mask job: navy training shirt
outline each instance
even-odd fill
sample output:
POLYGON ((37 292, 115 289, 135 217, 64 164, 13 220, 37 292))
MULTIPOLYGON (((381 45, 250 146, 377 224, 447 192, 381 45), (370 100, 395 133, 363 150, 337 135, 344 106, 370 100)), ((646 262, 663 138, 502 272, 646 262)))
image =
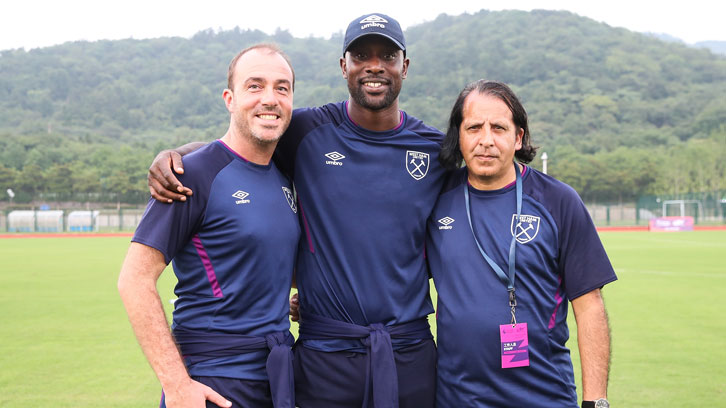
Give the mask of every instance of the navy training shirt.
POLYGON ((499 190, 481 191, 468 186, 466 168, 454 173, 437 203, 428 225, 427 254, 438 295, 437 320, 438 360, 437 407, 535 406, 578 407, 570 353, 565 344, 569 337, 567 323, 568 301, 589 292, 617 279, 585 206, 572 188, 527 166, 523 179, 522 225, 513 221, 516 214, 516 192, 514 184, 499 190), (501 368, 501 349, 499 325, 511 322, 507 288, 481 255, 473 238, 466 214, 464 188, 469 188, 474 229, 485 253, 507 273, 509 248, 513 233, 517 235, 515 289, 517 298, 516 321, 528 324, 530 367, 501 368))
MULTIPOLYGON (((346 111, 346 101, 320 107, 295 110, 290 127, 278 146, 275 159, 278 166, 292 176, 298 195, 303 231, 296 273, 302 311, 364 326, 376 323, 391 325, 425 317, 432 312, 424 250, 426 221, 442 187, 445 173, 438 160, 443 134, 401 111, 401 124, 393 130, 379 132, 369 131, 352 122, 346 111)), ((305 346, 324 351, 365 350, 360 341, 336 340, 307 340, 305 346)), ((393 341, 394 347, 412 342, 399 340, 393 341)))
MULTIPOLYGON (((159 250, 167 262, 172 261, 174 272, 178 280, 172 328, 179 327, 203 333, 227 333, 258 336, 289 329, 288 300, 300 231, 291 184, 273 164, 259 165, 247 161, 218 140, 203 147, 183 158, 186 171, 178 179, 195 193, 184 202, 162 203, 151 199, 132 240, 159 250)), ((267 351, 259 351, 232 357, 218 358, 197 363, 188 368, 191 375, 266 380, 265 364, 267 351)))

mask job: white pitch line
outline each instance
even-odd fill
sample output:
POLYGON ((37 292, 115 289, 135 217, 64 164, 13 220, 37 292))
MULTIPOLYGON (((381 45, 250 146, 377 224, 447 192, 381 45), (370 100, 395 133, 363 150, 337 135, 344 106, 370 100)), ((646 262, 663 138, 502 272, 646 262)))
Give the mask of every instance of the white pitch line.
POLYGON ((692 277, 722 278, 726 278, 726 273, 723 274, 713 273, 685 272, 683 273, 664 271, 651 270, 621 269, 615 269, 616 273, 623 273, 627 274, 632 273, 636 273, 667 276, 692 277))

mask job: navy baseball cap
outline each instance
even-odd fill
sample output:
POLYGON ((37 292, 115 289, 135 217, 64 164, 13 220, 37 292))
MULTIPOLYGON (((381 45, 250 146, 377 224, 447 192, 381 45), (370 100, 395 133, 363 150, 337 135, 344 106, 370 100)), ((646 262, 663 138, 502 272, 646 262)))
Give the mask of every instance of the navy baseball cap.
POLYGON ((378 13, 366 14, 355 19, 349 24, 345 34, 343 48, 343 55, 354 41, 364 36, 373 34, 382 36, 390 40, 406 53, 404 35, 398 22, 394 19, 386 15, 378 13))

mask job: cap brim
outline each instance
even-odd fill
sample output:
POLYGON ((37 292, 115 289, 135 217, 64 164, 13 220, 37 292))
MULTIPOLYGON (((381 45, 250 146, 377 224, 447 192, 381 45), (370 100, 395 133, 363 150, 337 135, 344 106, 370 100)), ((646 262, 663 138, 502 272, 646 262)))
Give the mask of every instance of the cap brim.
POLYGON ((346 48, 345 47, 344 54, 345 54, 353 43, 365 36, 376 35, 386 38, 392 42, 400 49, 404 51, 405 51, 405 47, 399 42, 397 40, 386 34, 377 32, 369 32, 367 33, 363 33, 356 37, 351 40, 346 48))

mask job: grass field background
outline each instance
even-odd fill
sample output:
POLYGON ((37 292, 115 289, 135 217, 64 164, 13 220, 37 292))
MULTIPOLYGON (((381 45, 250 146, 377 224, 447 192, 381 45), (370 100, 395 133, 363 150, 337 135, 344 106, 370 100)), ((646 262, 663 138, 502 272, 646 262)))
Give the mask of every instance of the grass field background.
MULTIPOLYGON (((0 239, 0 403, 0 407, 152 407, 157 403, 160 392, 158 383, 137 345, 116 290, 117 275, 130 239, 117 238, 46 238, 0 239)), ((604 293, 612 327, 613 351, 609 393, 614 407, 688 407, 723 406, 726 395, 726 317, 726 265, 726 231, 698 231, 677 233, 605 232, 601 236, 619 277, 618 281, 606 287, 604 293)), ((170 313, 174 280, 170 268, 162 276, 159 286, 165 306, 170 313)), ((571 344, 579 384, 579 359, 576 346, 576 327, 570 313, 571 344)))

